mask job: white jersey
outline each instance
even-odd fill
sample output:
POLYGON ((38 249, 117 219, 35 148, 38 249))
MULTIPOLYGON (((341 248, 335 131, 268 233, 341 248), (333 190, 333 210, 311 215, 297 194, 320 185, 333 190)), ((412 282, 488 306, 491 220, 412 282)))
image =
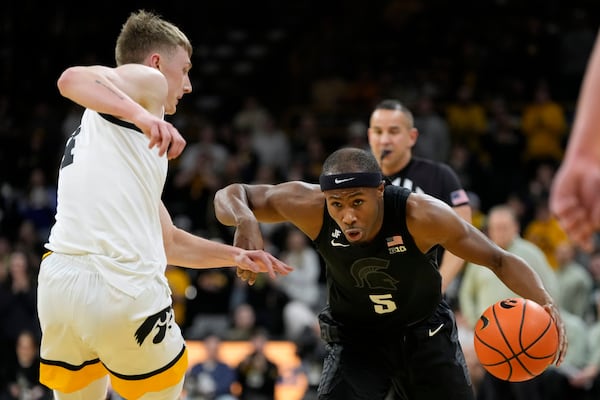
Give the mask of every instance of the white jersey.
POLYGON ((59 173, 56 221, 46 246, 51 251, 68 255, 85 255, 87 260, 91 257, 101 273, 111 284, 137 298, 148 278, 164 277, 166 262, 159 213, 161 197, 167 173, 168 161, 166 155, 159 157, 157 148, 148 149, 149 140, 135 125, 86 109, 82 117, 81 125, 68 140, 59 173))

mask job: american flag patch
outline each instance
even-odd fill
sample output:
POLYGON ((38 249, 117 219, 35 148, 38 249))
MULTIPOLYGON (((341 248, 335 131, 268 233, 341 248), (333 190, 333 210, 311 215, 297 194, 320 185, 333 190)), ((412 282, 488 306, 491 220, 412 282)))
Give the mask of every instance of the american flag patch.
POLYGON ((403 240, 401 236, 399 235, 395 235, 397 236, 394 236, 386 238, 387 246, 390 247, 396 246, 403 245, 403 240))
POLYGON ((461 205, 466 203, 468 204, 469 203, 469 199, 467 194, 464 189, 460 189, 452 192, 451 191, 450 198, 453 206, 461 205))

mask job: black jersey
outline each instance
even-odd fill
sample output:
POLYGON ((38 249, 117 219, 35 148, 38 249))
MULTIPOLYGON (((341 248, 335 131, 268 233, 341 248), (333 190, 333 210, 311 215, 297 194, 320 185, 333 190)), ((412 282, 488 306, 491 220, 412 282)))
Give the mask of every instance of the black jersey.
POLYGON ((400 171, 387 177, 393 185, 404 187, 414 192, 427 194, 437 198, 445 202, 452 207, 468 204, 469 200, 463 188, 457 175, 448 165, 417 157, 412 157, 411 161, 400 171))
POLYGON ((417 247, 406 225, 406 202, 410 193, 408 189, 387 185, 384 194, 384 219, 382 228, 375 238, 368 244, 350 245, 339 227, 325 209, 323 226, 314 242, 326 265, 326 277, 328 288, 328 304, 333 318, 343 327, 350 327, 354 330, 380 332, 400 329, 426 319, 434 312, 441 299, 441 277, 438 271, 435 248, 424 255, 417 247))

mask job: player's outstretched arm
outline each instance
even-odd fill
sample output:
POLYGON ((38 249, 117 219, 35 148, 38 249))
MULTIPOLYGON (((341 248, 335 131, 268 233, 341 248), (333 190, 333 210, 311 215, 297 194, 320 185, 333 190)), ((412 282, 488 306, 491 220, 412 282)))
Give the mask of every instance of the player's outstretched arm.
POLYGON ((575 117, 564 159, 556 174, 552 185, 550 199, 550 207, 569 236, 574 242, 584 249, 590 251, 593 246, 593 234, 600 230, 600 121, 600 57, 600 31, 589 59, 579 95, 575 117))
POLYGON ((236 267, 256 273, 261 272, 267 272, 273 279, 278 274, 287 274, 294 269, 272 255, 262 250, 248 250, 210 240, 193 235, 174 226, 165 206, 161 202, 161 220, 165 250, 168 264, 185 267, 194 268, 236 267))
MULTIPOLYGON (((214 199, 214 206, 217 219, 224 225, 235 227, 234 246, 250 249, 262 249, 264 244, 260 229, 259 222, 268 223, 289 222, 295 225, 311 238, 315 238, 321 228, 324 203, 324 198, 318 186, 296 181, 283 183, 276 185, 253 185, 235 184, 229 185, 216 192, 214 199)), ((238 269, 236 275, 252 285, 257 277, 254 273, 238 269)))
POLYGON ((430 196, 424 195, 410 194, 407 209, 407 225, 417 244, 422 251, 426 251, 436 244, 440 244, 445 248, 468 262, 487 267, 492 270, 505 285, 517 294, 525 298, 530 299, 545 307, 547 311, 551 314, 559 328, 560 344, 555 362, 559 365, 563 361, 567 346, 567 341, 563 322, 552 298, 545 288, 539 275, 521 258, 500 248, 475 227, 462 219, 446 204, 430 196))

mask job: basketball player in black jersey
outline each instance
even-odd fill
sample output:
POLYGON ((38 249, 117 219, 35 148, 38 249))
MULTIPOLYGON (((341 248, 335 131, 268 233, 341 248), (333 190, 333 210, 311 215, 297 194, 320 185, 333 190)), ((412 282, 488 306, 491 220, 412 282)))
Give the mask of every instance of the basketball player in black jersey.
MULTIPOLYGON (((537 274, 521 259, 495 245, 478 230, 462 219, 447 205, 434 197, 391 185, 386 185, 376 160, 370 151, 346 147, 333 153, 324 163, 319 186, 298 181, 271 185, 232 184, 218 191, 215 197, 216 216, 224 225, 236 227, 234 238, 235 246, 258 250, 264 246, 258 221, 272 223, 289 221, 311 238, 326 262, 328 297, 328 305, 319 315, 322 337, 329 345, 319 388, 319 399, 354 400, 383 400, 392 386, 395 399, 453 399, 458 400, 473 399, 473 393, 463 354, 459 343, 454 315, 442 297, 436 253, 441 245, 461 258, 489 268, 513 291, 544 306, 560 326, 560 349, 554 362, 561 363, 566 349, 564 329, 558 312, 537 274)), ((241 273, 240 278, 252 281, 255 276, 241 273)))
MULTIPOLYGON (((368 139, 371 150, 377 159, 384 175, 390 180, 393 185, 405 187, 415 192, 428 194, 445 202, 466 221, 471 223, 471 210, 468 197, 457 175, 448 165, 417 157, 412 154, 412 149, 418 138, 419 133, 415 126, 412 112, 397 100, 387 99, 376 105, 370 117, 368 133, 368 139)), ((440 251, 438 255, 440 264, 440 271, 442 278, 442 291, 444 292, 462 269, 464 260, 448 252, 440 251)))

